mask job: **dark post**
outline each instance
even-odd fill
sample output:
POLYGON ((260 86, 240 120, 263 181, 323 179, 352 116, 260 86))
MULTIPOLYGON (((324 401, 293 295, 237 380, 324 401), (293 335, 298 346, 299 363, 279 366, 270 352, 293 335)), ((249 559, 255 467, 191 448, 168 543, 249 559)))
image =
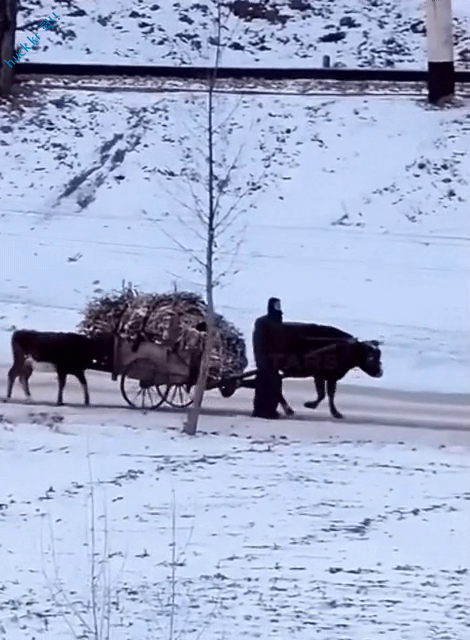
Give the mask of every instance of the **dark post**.
POLYGON ((452 0, 426 0, 427 20, 428 66, 428 99, 430 103, 437 104, 444 100, 453 98, 455 91, 455 79, 453 55, 452 4, 452 0))
POLYGON ((15 39, 17 8, 17 0, 0 0, 0 95, 3 97, 10 95, 13 83, 14 73, 13 69, 16 63, 13 59, 15 51, 15 39))

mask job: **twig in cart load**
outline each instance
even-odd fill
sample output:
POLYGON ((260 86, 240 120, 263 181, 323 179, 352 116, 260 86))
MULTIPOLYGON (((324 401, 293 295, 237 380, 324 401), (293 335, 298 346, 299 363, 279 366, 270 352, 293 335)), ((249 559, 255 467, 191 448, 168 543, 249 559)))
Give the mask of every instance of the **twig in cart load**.
MULTIPOLYGON (((78 329, 88 335, 93 335, 102 331, 114 333, 123 339, 132 342, 140 340, 177 345, 179 350, 201 352, 204 346, 205 334, 204 326, 207 314, 207 307, 202 297, 193 292, 183 291, 174 291, 162 294, 151 294, 140 292, 129 283, 123 285, 122 292, 111 292, 90 301, 85 308, 82 320, 78 329)), ((246 347, 242 334, 234 325, 219 314, 215 314, 215 333, 210 361, 210 380, 213 381, 243 373, 247 366, 246 347)))

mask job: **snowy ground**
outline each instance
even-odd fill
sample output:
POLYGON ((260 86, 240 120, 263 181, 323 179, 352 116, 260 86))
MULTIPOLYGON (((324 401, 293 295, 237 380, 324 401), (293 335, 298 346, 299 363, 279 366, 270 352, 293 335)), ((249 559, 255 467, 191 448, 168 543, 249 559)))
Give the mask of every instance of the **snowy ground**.
MULTIPOLYGON (((321 67, 323 54, 330 55, 333 63, 353 67, 426 68, 425 10, 423 2, 418 0, 289 0, 270 2, 236 0, 225 10, 223 22, 224 66, 321 67), (268 10, 260 10, 263 3, 268 10)), ((40 30, 40 45, 29 54, 28 61, 53 62, 86 62, 148 64, 207 64, 211 59, 209 40, 216 32, 213 20, 215 13, 212 2, 187 0, 156 2, 141 0, 69 0, 66 7, 53 0, 22 0, 20 10, 18 44, 25 42, 38 28, 43 19, 55 12, 59 20, 54 28, 47 31, 40 30)), ((455 54, 457 65, 462 68, 470 68, 470 5, 467 0, 453 0, 455 54)))
MULTIPOLYGON (((227 157, 221 175, 242 148, 241 158, 221 201, 226 212, 240 190, 254 184, 237 224, 248 227, 235 265, 240 274, 228 278, 215 297, 219 310, 242 328, 249 342, 253 319, 263 311, 270 294, 282 297, 286 318, 332 323, 365 338, 384 338, 385 377, 379 383, 354 373, 352 380, 391 387, 469 392, 469 340, 468 251, 470 224, 468 214, 470 162, 467 147, 470 120, 466 109, 429 110, 409 97, 401 99, 223 95, 217 108, 217 122, 222 127, 216 148, 217 158, 227 157)), ((175 280, 183 288, 195 288, 203 280, 188 270, 188 257, 174 242, 188 244, 202 256, 202 243, 187 227, 194 227, 195 202, 186 180, 178 177, 182 167, 193 169, 190 188, 204 201, 204 97, 190 94, 74 92, 57 90, 22 99, 17 110, 1 109, 0 160, 2 186, 0 251, 4 257, 0 282, 1 360, 9 360, 9 333, 14 325, 45 329, 72 329, 87 297, 101 290, 120 286, 123 278, 152 291, 167 290, 175 280)), ((228 265, 232 244, 222 237, 219 255, 228 265)))
MULTIPOLYGON (((314 411, 304 408, 303 402, 314 398, 313 380, 295 381, 288 380, 284 384, 284 394, 295 411, 295 416, 287 423, 280 421, 277 432, 281 434, 288 423, 288 434, 297 437, 324 437, 352 432, 361 437, 370 437, 375 430, 384 438, 384 429, 399 440, 409 441, 416 436, 422 442, 424 429, 433 433, 446 432, 446 442, 456 444, 470 442, 470 394, 437 394, 433 392, 414 392, 398 391, 340 383, 337 398, 337 406, 344 413, 345 421, 334 420, 330 415, 327 401, 314 411)), ((65 394, 66 405, 59 413, 76 424, 102 423, 110 426, 130 423, 136 427, 146 427, 151 419, 139 410, 130 409, 121 395, 118 383, 113 381, 108 373, 87 372, 93 410, 83 408, 83 391, 74 378, 69 378, 65 394)), ((55 405, 57 394, 56 375, 35 372, 31 384, 33 399, 31 403, 26 403, 19 383, 14 389, 13 398, 9 403, 0 404, 0 413, 5 420, 15 423, 28 422, 32 414, 43 411, 59 411, 55 405)), ((229 417, 238 433, 250 433, 265 421, 250 420, 252 407, 253 391, 248 389, 239 389, 230 399, 223 398, 218 390, 208 392, 205 396, 203 408, 205 416, 229 417)), ((164 422, 169 419, 180 425, 185 413, 165 405, 153 416, 165 412, 164 422)), ((0 366, 0 379, 6 379, 7 366, 0 366)), ((264 433, 265 425, 260 429, 264 433)))
MULTIPOLYGON (((68 384, 65 398, 73 406, 50 408, 56 393, 54 377, 35 373, 31 385, 37 405, 0 404, 0 639, 91 637, 90 572, 95 570, 97 615, 109 600, 113 640, 280 638, 336 640, 463 640, 468 637, 469 549, 469 344, 468 245, 470 240, 468 135, 470 122, 466 109, 430 110, 409 96, 403 99, 224 95, 217 105, 219 177, 243 146, 237 169, 223 188, 222 212, 249 186, 250 195, 233 230, 236 236, 246 226, 235 266, 239 271, 216 295, 217 308, 243 329, 249 343, 250 327, 271 294, 282 298, 287 318, 332 323, 365 338, 384 338, 385 377, 366 388, 340 386, 337 403, 348 419, 334 424, 323 407, 313 414, 300 407, 312 394, 312 383, 286 383, 286 395, 298 411, 296 419, 273 424, 249 418, 251 393, 239 390, 229 401, 210 393, 196 440, 180 436, 181 414, 175 411, 145 413, 123 410, 117 384, 100 374, 89 375, 93 409, 83 410, 77 385, 68 384), (388 392, 383 387, 424 389, 429 393, 388 392), (465 392, 459 396, 436 395, 434 391, 465 392)), ((5 378, 10 332, 16 325, 40 329, 73 329, 87 297, 129 280, 147 290, 163 291, 175 281, 183 288, 198 288, 200 281, 176 243, 190 245, 198 257, 204 249, 193 232, 195 212, 204 198, 204 108, 201 95, 56 90, 23 94, 12 109, 0 105, 0 377, 5 378)), ((344 40, 316 48, 319 39, 344 17, 346 2, 316 3, 314 10, 283 9, 291 18, 281 27, 255 21, 238 26, 226 64, 305 64, 327 52, 346 64, 424 66, 423 43, 412 2, 360 3, 361 28, 350 27, 344 40), (268 44, 260 44, 261 28, 268 44)), ((188 57, 180 43, 190 33, 193 47, 208 34, 196 20, 200 9, 102 0, 84 5, 23 2, 25 23, 56 10, 61 28, 41 33, 42 51, 31 52, 30 60, 163 62, 180 58, 201 63, 206 48, 188 57), (147 22, 152 11, 157 27, 147 22)), ((230 243, 221 238, 219 255, 224 263, 232 258, 230 243)), ((364 386, 368 379, 358 374, 348 378, 364 386)), ((462 3, 453 3, 463 21, 462 3)))
POLYGON ((231 431, 229 419, 206 418, 207 433, 191 441, 171 429, 175 416, 140 416, 140 427, 74 424, 73 420, 36 413, 24 424, 2 423, 0 445, 2 480, 0 499, 0 564, 2 568, 0 636, 12 640, 37 637, 59 639, 72 637, 63 615, 78 636, 83 629, 79 618, 92 625, 92 617, 85 604, 90 596, 92 522, 95 529, 96 572, 105 555, 107 571, 96 579, 97 607, 103 606, 102 588, 111 587, 112 640, 170 637, 172 539, 177 547, 175 612, 176 630, 183 638, 304 638, 319 637, 331 640, 367 640, 466 639, 470 622, 467 602, 470 562, 468 542, 469 497, 468 486, 468 448, 446 447, 443 433, 440 446, 421 444, 418 450, 410 445, 366 441, 358 442, 352 430, 347 436, 322 439, 312 432, 309 440, 272 436, 266 424, 246 437, 212 436, 210 431, 231 431), (89 497, 91 477, 94 489, 94 519, 89 497), (176 505, 175 535, 172 531, 172 504, 176 505))

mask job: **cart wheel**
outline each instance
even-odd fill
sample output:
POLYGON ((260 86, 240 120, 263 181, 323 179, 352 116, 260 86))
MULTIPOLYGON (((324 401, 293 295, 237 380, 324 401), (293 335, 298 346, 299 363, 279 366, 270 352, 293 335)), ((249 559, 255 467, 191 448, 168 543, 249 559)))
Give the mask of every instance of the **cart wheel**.
POLYGON ((174 408, 178 408, 182 409, 187 408, 193 403, 192 387, 188 393, 186 384, 175 384, 171 385, 158 385, 157 390, 163 402, 174 408))
POLYGON ((122 396, 132 408, 139 408, 143 410, 156 409, 162 405, 165 400, 160 393, 154 382, 158 373, 157 365, 151 360, 146 358, 137 358, 129 363, 124 369, 121 376, 120 388, 122 396))

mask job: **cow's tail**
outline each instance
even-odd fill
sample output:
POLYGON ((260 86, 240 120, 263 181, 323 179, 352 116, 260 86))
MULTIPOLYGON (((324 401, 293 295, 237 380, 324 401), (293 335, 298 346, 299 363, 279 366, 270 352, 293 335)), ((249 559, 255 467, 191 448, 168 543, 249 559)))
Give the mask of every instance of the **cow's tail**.
POLYGON ((16 378, 19 378, 24 390, 27 395, 27 384, 24 377, 25 371, 25 364, 27 357, 23 344, 24 332, 20 330, 15 330, 11 339, 11 346, 13 359, 13 363, 8 373, 7 399, 11 398, 13 388, 16 378))
POLYGON ((28 370, 32 371, 34 367, 34 361, 32 356, 28 351, 28 336, 26 330, 15 330, 11 339, 11 345, 13 360, 13 368, 19 373, 28 370))

